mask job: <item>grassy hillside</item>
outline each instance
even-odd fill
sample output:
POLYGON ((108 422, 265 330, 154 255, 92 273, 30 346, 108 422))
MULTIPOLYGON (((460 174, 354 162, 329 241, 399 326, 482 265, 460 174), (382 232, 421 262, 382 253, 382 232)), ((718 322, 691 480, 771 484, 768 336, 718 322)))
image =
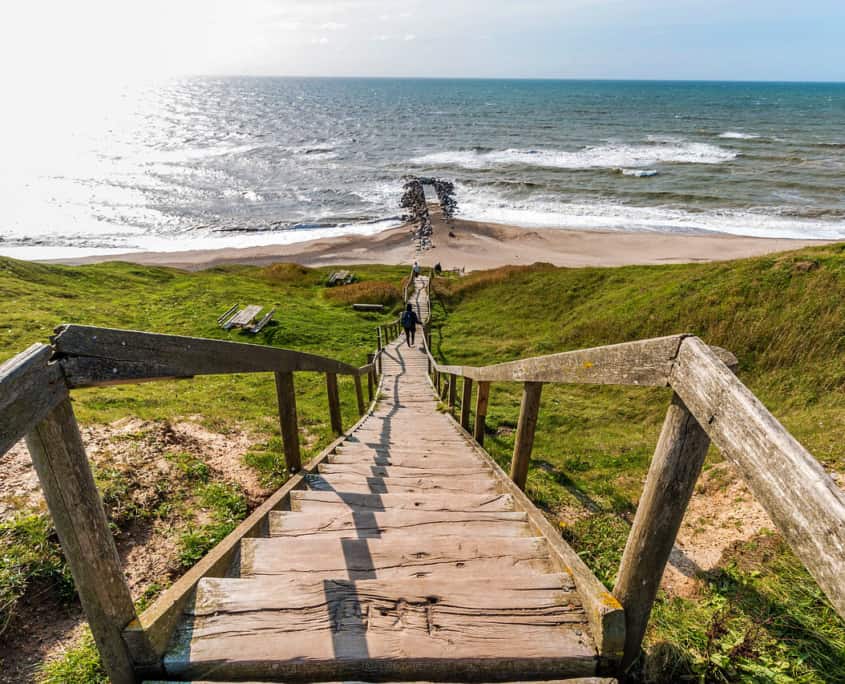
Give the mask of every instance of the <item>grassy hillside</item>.
MULTIPOLYGON (((438 282, 433 348, 448 363, 477 365, 566 350, 690 331, 737 354, 740 377, 831 472, 845 472, 845 309, 845 246, 838 245, 728 263, 606 269, 560 269, 542 265, 506 268, 438 282)), ((845 628, 807 573, 775 533, 766 531, 726 549, 716 569, 701 576, 696 598, 663 598, 656 608, 648 640, 651 656, 643 674, 649 681, 845 681, 845 628)), ((545 386, 527 492, 559 522, 563 533, 607 584, 611 587, 669 398, 665 389, 545 386)), ((486 445, 503 466, 510 462, 521 388, 504 383, 492 385, 486 445)), ((708 486, 717 490, 730 484, 705 476, 708 486)), ((721 457, 712 449, 706 470, 718 464, 721 457)))
MULTIPOLYGON (((165 570, 132 580, 138 599, 146 602, 223 537, 258 502, 259 494, 243 485, 252 477, 269 489, 285 480, 273 377, 267 373, 211 377, 74 391, 74 409, 92 445, 93 468, 124 558, 131 558, 136 546, 153 557, 161 546, 168 552, 156 560, 165 570), (223 444, 217 467, 209 465, 207 449, 178 426, 185 416, 197 420, 205 435, 219 436, 223 444), (128 417, 138 419, 139 427, 112 429, 109 424, 128 417), (245 446, 246 454, 228 458, 226 442, 245 446)), ((194 273, 116 263, 76 268, 38 265, 0 258, 0 362, 36 342, 47 342, 56 324, 68 322, 261 343, 307 351, 361 365, 376 343, 375 329, 400 304, 404 267, 355 267, 359 282, 348 287, 327 289, 324 284, 330 271, 281 263, 267 268, 229 267, 194 273), (276 320, 256 336, 218 329, 215 319, 235 303, 277 306, 276 320), (385 314, 355 313, 349 305, 353 300, 388 304, 385 314)), ((13 659, 17 644, 34 626, 30 606, 48 601, 58 612, 76 610, 72 584, 49 520, 42 510, 19 501, 21 493, 0 487, 0 501, 19 513, 0 517, 0 660, 13 659)), ((299 372, 296 379, 303 459, 315 455, 331 438, 323 375, 299 372)), ((48 670, 48 681, 100 681, 96 654, 88 642, 48 670)), ((358 419, 352 379, 339 378, 344 426, 358 419)), ((5 669, 0 681, 23 681, 22 674, 5 669)))
MULTIPOLYGON (((435 351, 448 362, 478 364, 687 331, 733 351, 741 361, 740 376, 830 471, 845 472, 845 293, 845 247, 834 246, 730 263, 609 269, 508 268, 437 281, 435 351)), ((322 285, 328 272, 283 264, 268 268, 232 267, 191 274, 118 263, 67 269, 0 260, 0 361, 36 341, 45 341, 57 323, 71 322, 259 342, 309 351, 360 364, 375 341, 374 328, 385 316, 351 312, 349 300, 397 301, 405 268, 356 267, 363 282, 352 290, 328 290, 322 285), (215 318, 235 302, 279 305, 278 322, 255 339, 217 329, 215 318)), ((152 432, 123 432, 93 464, 121 547, 149 549, 149 538, 134 531, 154 528, 176 546, 175 577, 247 513, 255 498, 228 472, 208 465, 203 450, 172 442, 173 431, 184 416, 195 416, 208 431, 248 443, 243 465, 272 487, 282 480, 273 378, 263 374, 156 383, 74 392, 74 406, 81 421, 92 429, 132 415, 156 426, 152 432), (140 482, 134 472, 150 470, 139 444, 165 454, 164 470, 140 482)), ((699 681, 808 682, 845 681, 845 628, 801 566, 775 533, 765 531, 726 548, 716 568, 700 577, 695 596, 660 599, 648 637, 649 660, 642 675, 648 681, 699 681)), ((546 386, 527 491, 560 525, 562 533, 609 586, 612 582, 670 395, 664 389, 546 386)), ((22 511, 20 516, 0 522, 0 650, 31 627, 18 619, 35 591, 74 606, 71 587, 48 520, 38 511, 22 511)), ((509 461, 517 418, 520 387, 498 383, 492 388, 486 446, 503 465, 509 461)), ((306 456, 315 453, 330 439, 323 377, 299 373, 297 387, 306 456)), ((90 642, 85 642, 42 674, 50 682, 102 680, 90 642)), ((716 495, 729 484, 714 450, 707 461, 706 486, 716 495)), ((353 383, 340 379, 345 425, 354 419, 353 383)), ((157 594, 163 584, 141 582, 136 594, 142 603, 157 594)))

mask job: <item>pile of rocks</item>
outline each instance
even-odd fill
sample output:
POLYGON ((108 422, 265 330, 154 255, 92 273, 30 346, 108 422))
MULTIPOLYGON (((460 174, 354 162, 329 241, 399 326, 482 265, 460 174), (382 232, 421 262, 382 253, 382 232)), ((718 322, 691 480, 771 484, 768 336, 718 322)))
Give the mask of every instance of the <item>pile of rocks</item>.
POLYGON ((429 177, 405 176, 403 188, 404 192, 400 204, 408 212, 404 217, 405 221, 414 221, 413 238, 417 242, 417 251, 424 251, 432 247, 432 225, 426 201, 424 185, 429 185, 433 187, 440 203, 444 218, 449 223, 454 216, 457 208, 457 202, 454 196, 455 188, 454 183, 442 179, 429 177))

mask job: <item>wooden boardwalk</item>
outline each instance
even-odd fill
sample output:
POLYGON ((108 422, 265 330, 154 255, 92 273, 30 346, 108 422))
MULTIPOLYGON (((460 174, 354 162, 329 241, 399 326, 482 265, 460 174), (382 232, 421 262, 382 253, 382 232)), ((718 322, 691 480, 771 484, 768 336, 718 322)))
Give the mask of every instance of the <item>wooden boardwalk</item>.
MULTIPOLYGON (((209 680, 280 677, 286 680, 386 679, 491 681, 589 676, 596 673, 597 652, 572 575, 554 570, 546 541, 532 533, 525 512, 515 511, 512 495, 505 494, 488 461, 473 448, 452 419, 441 412, 427 373, 427 358, 421 349, 396 340, 385 349, 380 400, 373 411, 307 480, 308 488, 292 492, 291 510, 271 512, 266 537, 244 539, 234 577, 202 579, 163 661, 168 676, 209 680)), ((429 318, 424 286, 414 298, 421 317, 429 318)))

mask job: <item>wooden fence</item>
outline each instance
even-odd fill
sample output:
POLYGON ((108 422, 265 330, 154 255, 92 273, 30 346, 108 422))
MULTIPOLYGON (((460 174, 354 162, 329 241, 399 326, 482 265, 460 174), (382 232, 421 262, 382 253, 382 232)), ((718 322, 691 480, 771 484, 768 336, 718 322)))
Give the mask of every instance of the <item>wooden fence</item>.
POLYGON ((309 371, 325 374, 331 427, 339 435, 343 432, 337 375, 351 376, 355 386, 358 414, 366 412, 362 378, 366 377, 370 402, 375 399, 382 344, 363 366, 357 367, 316 355, 270 347, 206 339, 72 325, 57 328, 52 346, 37 344, 0 365, 0 455, 25 436, 44 495, 105 668, 112 682, 121 684, 138 681, 137 667, 158 660, 189 593, 201 577, 226 571, 241 537, 245 536, 292 487, 299 485, 301 463, 294 380, 294 372, 309 371), (271 372, 275 375, 286 468, 293 475, 285 485, 164 594, 142 618, 137 616, 92 473, 70 401, 70 389, 191 377, 196 375, 271 372))
POLYGON ((525 487, 544 383, 575 383, 671 387, 673 393, 624 553, 613 592, 624 608, 626 628, 624 665, 637 657, 662 575, 711 441, 716 445, 745 479, 751 491, 830 600, 838 614, 845 618, 845 496, 816 459, 801 446, 733 373, 737 359, 727 351, 709 346, 693 335, 683 334, 525 359, 482 367, 444 365, 436 360, 426 346, 433 385, 451 410, 455 410, 457 378, 462 378, 460 425, 483 446, 491 382, 523 382, 523 392, 510 471, 511 480, 521 489, 525 487), (469 425, 473 385, 477 385, 474 426, 469 425))

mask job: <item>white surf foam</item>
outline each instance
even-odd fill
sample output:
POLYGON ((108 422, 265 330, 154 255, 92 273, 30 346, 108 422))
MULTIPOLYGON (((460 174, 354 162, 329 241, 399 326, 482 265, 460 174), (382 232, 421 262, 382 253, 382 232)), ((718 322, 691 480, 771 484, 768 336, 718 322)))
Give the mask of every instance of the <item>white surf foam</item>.
POLYGON ((435 152, 410 159, 411 164, 430 167, 447 166, 480 169, 496 166, 530 166, 551 168, 574 169, 647 167, 663 163, 718 164, 734 160, 738 157, 738 152, 707 143, 674 141, 645 144, 610 144, 588 147, 575 151, 544 149, 531 150, 514 149, 486 152, 463 150, 435 152))
POLYGON ((659 171, 652 169, 625 169, 623 168, 618 170, 622 175, 627 176, 638 177, 642 178, 647 177, 652 177, 658 175, 659 171))
POLYGON ((458 191, 460 217, 465 219, 494 222, 525 227, 533 227, 681 233, 702 233, 713 232, 754 237, 807 239, 842 239, 845 235, 845 223, 800 218, 778 215, 776 208, 757 211, 723 210, 695 212, 669 207, 640 207, 609 202, 581 203, 562 202, 549 195, 517 201, 504 198, 491 191, 459 186, 458 191))
POLYGON ((756 139, 760 137, 759 135, 741 132, 732 131, 728 131, 720 134, 718 137, 724 139, 736 139, 745 140, 756 139))

